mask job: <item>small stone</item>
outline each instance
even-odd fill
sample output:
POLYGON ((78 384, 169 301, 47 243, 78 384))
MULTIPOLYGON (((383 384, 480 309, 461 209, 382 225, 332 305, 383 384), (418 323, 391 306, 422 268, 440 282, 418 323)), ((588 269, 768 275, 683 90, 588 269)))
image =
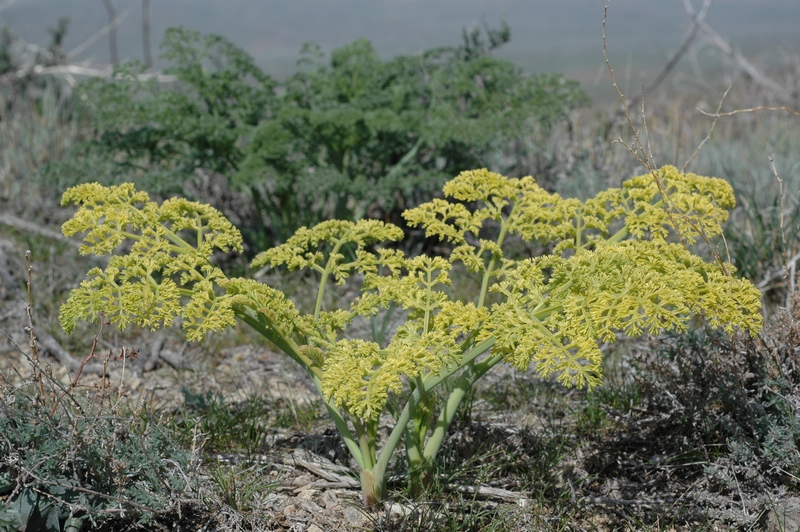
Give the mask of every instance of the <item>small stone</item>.
POLYGON ((296 496, 300 499, 311 500, 318 492, 319 494, 319 490, 313 489, 306 489, 302 491, 300 491, 296 496))
POLYGON ((324 510, 318 505, 314 502, 310 500, 301 500, 298 505, 305 511, 312 515, 316 515, 321 514, 324 510))
POLYGON ((334 492, 330 491, 323 492, 322 502, 327 510, 339 504, 338 498, 334 492))
POLYGON ((408 516, 413 512, 412 508, 406 505, 403 505, 399 503, 394 503, 389 507, 390 514, 396 517, 402 517, 404 518, 408 516))
POLYGON ((366 516, 360 511, 356 508, 352 506, 347 506, 344 513, 349 525, 355 527, 363 526, 366 524, 367 520, 366 516))
POLYGON ((138 390, 141 385, 143 384, 142 379, 141 380, 137 374, 132 377, 128 377, 128 380, 125 381, 125 387, 131 390, 138 390))
POLYGON ((306 532, 323 532, 323 530, 315 524, 312 523, 306 530, 306 532))

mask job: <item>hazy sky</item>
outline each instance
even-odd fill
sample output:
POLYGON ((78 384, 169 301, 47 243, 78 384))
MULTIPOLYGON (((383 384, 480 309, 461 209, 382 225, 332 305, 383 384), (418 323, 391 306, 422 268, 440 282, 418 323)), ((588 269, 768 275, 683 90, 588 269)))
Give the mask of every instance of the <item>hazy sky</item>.
MULTIPOLYGON (((528 71, 562 71, 586 84, 597 83, 603 72, 601 26, 603 11, 602 0, 179 0, 151 0, 153 52, 158 56, 158 45, 167 26, 181 25, 205 32, 222 34, 251 53, 267 72, 281 78, 292 71, 303 42, 319 42, 326 51, 361 37, 370 38, 385 58, 399 53, 413 54, 434 46, 459 44, 462 28, 486 22, 493 26, 505 14, 512 30, 512 40, 498 55, 514 60, 528 71)), ((652 76, 679 45, 690 26, 681 0, 611 0, 607 30, 610 54, 619 68, 626 68, 632 78, 652 76)), ((707 21, 746 54, 777 57, 781 50, 797 53, 800 49, 800 0, 716 0, 707 21)), ((108 15, 101 0, 0 0, 0 16, 11 29, 25 39, 42 45, 47 42, 46 28, 54 26, 60 17, 71 17, 67 50, 81 43, 106 24, 108 15)), ((142 59, 141 0, 114 0, 118 15, 127 13, 118 30, 121 56, 142 59)), ((104 37, 77 58, 98 64, 109 63, 108 39, 104 37)))

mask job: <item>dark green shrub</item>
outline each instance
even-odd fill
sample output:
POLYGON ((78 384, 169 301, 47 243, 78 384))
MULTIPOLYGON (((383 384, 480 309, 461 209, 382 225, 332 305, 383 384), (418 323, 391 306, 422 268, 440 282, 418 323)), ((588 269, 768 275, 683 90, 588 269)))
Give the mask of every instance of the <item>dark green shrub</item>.
POLYGON ((578 85, 555 74, 527 76, 509 62, 493 58, 491 52, 510 38, 507 25, 488 32, 485 40, 480 32, 465 33, 463 45, 429 50, 418 56, 381 60, 369 40, 358 40, 333 51, 328 64, 317 45, 305 45, 298 64, 302 71, 279 84, 256 66, 250 56, 222 37, 172 27, 166 32, 162 55, 174 65, 165 72, 177 76, 175 84, 159 85, 155 80, 143 81, 144 67, 132 63, 122 67, 115 80, 93 80, 83 85, 81 94, 94 135, 77 156, 80 163, 55 165, 48 173, 64 186, 92 179, 108 184, 131 180, 157 193, 185 192, 186 183, 197 179, 198 169, 228 176, 236 188, 250 195, 251 211, 241 224, 248 242, 259 250, 284 240, 302 225, 312 225, 326 218, 396 217, 399 212, 429 199, 447 178, 466 168, 485 167, 515 175, 525 138, 534 126, 546 128, 565 119, 569 111, 588 102, 578 85))

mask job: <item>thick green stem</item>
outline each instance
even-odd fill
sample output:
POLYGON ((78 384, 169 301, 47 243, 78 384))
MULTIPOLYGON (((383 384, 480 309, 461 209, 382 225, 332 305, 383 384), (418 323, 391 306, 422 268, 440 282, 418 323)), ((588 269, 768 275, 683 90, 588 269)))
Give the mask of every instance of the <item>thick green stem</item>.
POLYGON ((424 313, 424 333, 427 334, 429 330, 430 315, 431 309, 432 276, 432 272, 429 267, 426 273, 426 305, 424 313))
POLYGON ((389 180, 393 179, 401 173, 405 165, 407 165, 416 155, 423 142, 422 138, 419 138, 409 151, 387 172, 384 178, 384 182, 389 182, 389 180))
POLYGON ((329 414, 333 420, 348 449, 360 468, 364 469, 366 463, 359 444, 353 435, 346 421, 342 416, 336 405, 329 401, 324 399, 324 396, 321 391, 321 381, 316 375, 311 374, 312 380, 316 388, 323 400, 323 402, 329 414))
POLYGON ((386 486, 385 475, 378 476, 374 475, 373 469, 375 464, 377 420, 371 421, 353 420, 353 424, 358 435, 359 445, 363 462, 360 475, 363 502, 365 506, 370 507, 382 501, 386 486))
POLYGON ((297 344, 291 339, 277 332, 275 327, 270 324, 266 323, 266 317, 262 314, 248 307, 242 306, 234 306, 234 313, 236 317, 247 324, 257 332, 266 338, 287 355, 309 372, 319 378, 322 378, 322 371, 318 364, 308 356, 303 354, 297 344))
POLYGON ((406 431, 418 404, 423 399, 425 394, 433 389, 462 368, 473 361, 482 354, 491 349, 495 342, 495 338, 490 338, 483 341, 465 353, 460 363, 454 365, 436 375, 432 375, 425 379, 421 387, 416 387, 397 420, 396 424, 379 455, 376 463, 372 470, 372 477, 377 481, 383 482, 390 458, 402 439, 406 431))
MULTIPOLYGON (((406 449, 409 477, 409 484, 413 497, 421 494, 419 487, 425 483, 422 476, 427 468, 423 452, 423 448, 429 425, 435 406, 436 397, 423 392, 411 415, 411 428, 406 431, 406 449)), ((416 377, 416 387, 425 390, 425 384, 421 377, 416 377)))
POLYGON ((342 244, 342 240, 338 240, 335 244, 329 255, 328 262, 325 269, 322 272, 321 278, 315 305, 314 318, 315 324, 319 319, 321 311, 324 293, 327 284, 327 280, 331 272, 333 264, 332 263, 333 259, 338 253, 342 244))
POLYGON ((450 394, 446 403, 439 415, 433 431, 427 441, 423 454, 423 460, 430 464, 436 457, 446 434, 454 418, 460 404, 466 395, 478 379, 503 359, 502 354, 495 354, 475 364, 464 373, 456 382, 455 388, 450 394))
POLYGON ((623 240, 629 234, 627 228, 622 228, 613 235, 607 239, 607 243, 617 243, 623 240))
POLYGON ((374 431, 370 430, 370 421, 364 422, 360 420, 353 420, 353 424, 357 435, 359 448, 362 456, 364 469, 373 469, 375 462, 375 436, 374 431))
POLYGON ((196 219, 199 219, 201 223, 197 229, 197 235, 196 246, 198 250, 202 245, 203 241, 203 230, 202 219, 198 216, 200 215, 196 215, 196 219))
MULTIPOLYGON (((490 259, 483 277, 478 303, 478 307, 483 307, 485 303, 485 298, 488 291, 489 282, 493 272, 496 260, 494 256, 490 259)), ((505 220, 501 220, 501 226, 500 233, 496 242, 497 246, 501 247, 507 232, 508 226, 505 220)))
POLYGON ((353 457, 361 468, 371 468, 374 463, 374 459, 365 458, 363 450, 349 428, 347 422, 333 403, 324 399, 321 382, 322 371, 314 361, 300 352, 297 345, 291 339, 287 339, 277 333, 262 321, 264 317, 248 307, 235 307, 234 310, 237 317, 270 341, 307 371, 311 377, 315 387, 322 398, 326 408, 353 457))
POLYGON ((362 490, 362 501, 365 507, 369 508, 374 507, 379 503, 383 501, 385 490, 385 478, 377 479, 370 469, 362 469, 360 473, 360 479, 362 490))

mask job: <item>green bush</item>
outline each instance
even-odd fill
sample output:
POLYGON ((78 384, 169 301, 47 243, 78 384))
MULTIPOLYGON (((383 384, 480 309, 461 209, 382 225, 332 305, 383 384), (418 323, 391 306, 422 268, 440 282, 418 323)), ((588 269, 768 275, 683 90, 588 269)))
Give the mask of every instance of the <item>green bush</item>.
MULTIPOLYGON (((246 240, 258 249, 284 241, 301 225, 312 225, 326 218, 357 219, 365 216, 399 218, 400 211, 429 199, 450 176, 465 168, 487 166, 505 173, 514 171, 525 137, 534 125, 546 128, 565 119, 569 111, 589 101, 577 85, 555 74, 527 76, 509 62, 491 57, 490 53, 510 38, 507 25, 488 32, 488 41, 479 33, 465 34, 462 46, 431 49, 420 55, 381 60, 370 41, 361 39, 333 51, 327 65, 318 46, 305 45, 298 63, 301 71, 280 84, 259 69, 250 56, 219 35, 204 36, 181 28, 169 28, 162 45, 164 58, 173 63, 165 72, 176 76, 178 82, 167 86, 139 79, 145 68, 132 63, 121 67, 115 80, 94 80, 82 85, 81 93, 94 138, 76 157, 99 171, 98 180, 110 184, 131 180, 155 193, 178 193, 200 168, 225 175, 251 198, 254 214, 242 224, 246 240)), ((49 173, 66 185, 82 182, 87 165, 55 165, 49 173)))

